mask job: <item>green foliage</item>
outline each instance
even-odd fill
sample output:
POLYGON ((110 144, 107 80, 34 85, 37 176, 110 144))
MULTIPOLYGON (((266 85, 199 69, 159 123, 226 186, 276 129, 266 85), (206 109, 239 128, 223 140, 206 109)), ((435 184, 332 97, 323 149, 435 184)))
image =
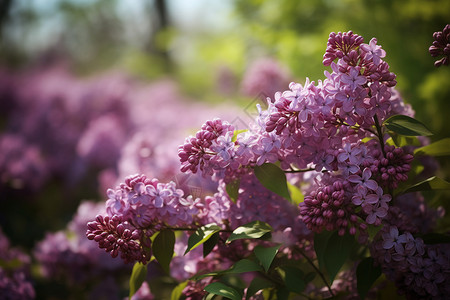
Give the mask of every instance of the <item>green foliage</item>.
POLYGON ((370 257, 365 258, 358 264, 356 272, 357 280, 357 290, 359 295, 361 299, 365 299, 365 297, 375 281, 380 277, 381 273, 381 266, 374 266, 374 258, 370 257))
POLYGON ((145 265, 137 261, 133 267, 131 275, 129 282, 129 289, 130 287, 129 295, 129 299, 131 299, 133 295, 137 292, 146 278, 147 274, 147 265, 145 265))
POLYGON ((259 261, 262 265, 267 273, 268 272, 273 260, 278 252, 278 251, 281 246, 282 245, 276 245, 278 246, 269 247, 265 247, 259 246, 255 247, 254 252, 259 261))
POLYGON ((287 288, 290 292, 299 293, 303 292, 306 286, 306 284, 304 280, 305 275, 301 269, 291 266, 284 266, 282 267, 276 268, 287 288))
POLYGON ((182 292, 187 285, 188 283, 188 281, 186 281, 179 283, 172 291, 171 296, 171 300, 179 300, 182 295, 182 292))
POLYGON ((201 227, 197 230, 189 237, 188 242, 188 246, 184 254, 186 255, 188 252, 194 249, 200 245, 204 243, 216 233, 220 231, 221 227, 217 226, 217 225, 213 223, 201 227))
POLYGON ((272 287, 273 285, 273 283, 265 279, 259 277, 255 277, 252 281, 248 287, 246 294, 246 300, 248 300, 251 296, 255 295, 258 291, 268 288, 272 287))
POLYGON ((450 154, 450 138, 445 138, 425 146, 418 148, 414 150, 414 155, 420 156, 419 155, 440 156, 449 156, 450 154))
POLYGON ((274 164, 270 163, 266 163, 262 165, 254 167, 254 171, 255 175, 263 186, 269 190, 285 198, 286 199, 291 200, 287 184, 286 176, 283 170, 274 164))
POLYGON ((450 183, 438 177, 434 176, 425 180, 415 184, 407 188, 402 192, 403 194, 411 192, 421 191, 438 190, 450 190, 450 183))
POLYGON ((229 243, 235 240, 242 239, 254 239, 259 238, 272 231, 272 227, 268 224, 264 222, 258 221, 254 221, 249 223, 248 223, 235 229, 229 237, 226 242, 229 243))
POLYGON ((194 280, 198 280, 204 278, 212 276, 220 276, 228 274, 237 274, 249 272, 254 272, 263 271, 263 270, 259 264, 249 259, 242 259, 236 263, 228 269, 220 271, 205 273, 207 274, 198 275, 193 277, 194 280))
POLYGON ((328 241, 333 234, 333 232, 332 232, 324 230, 320 233, 315 233, 314 236, 314 247, 318 261, 320 269, 324 270, 325 268, 325 260, 324 255, 325 257, 325 250, 327 246, 328 242, 328 241))
POLYGON ((337 231, 334 231, 327 241, 325 250, 323 254, 323 258, 325 267, 327 271, 331 282, 333 282, 337 274, 348 258, 352 249, 355 244, 354 236, 347 233, 342 236, 339 236, 337 231))
POLYGON ((203 257, 206 257, 214 248, 219 240, 219 232, 216 232, 207 240, 203 243, 203 257))
POLYGON ((300 189, 293 185, 288 182, 287 184, 291 197, 293 204, 298 205, 304 201, 304 196, 300 189))
POLYGON ((206 286, 204 290, 212 294, 218 295, 221 296, 234 300, 242 300, 242 292, 239 291, 235 289, 220 282, 214 282, 206 286))
POLYGON ((384 125, 390 130, 398 134, 406 136, 428 136, 433 134, 424 124, 417 120, 413 118, 409 117, 405 115, 395 115, 390 117, 384 121, 384 125))
POLYGON ((241 179, 237 178, 226 184, 226 191, 228 195, 233 202, 236 202, 239 194, 240 180, 241 179))
POLYGON ((174 252, 175 239, 175 235, 173 231, 165 229, 160 231, 153 241, 152 246, 153 254, 163 269, 167 274, 170 274, 169 266, 173 256, 174 252))

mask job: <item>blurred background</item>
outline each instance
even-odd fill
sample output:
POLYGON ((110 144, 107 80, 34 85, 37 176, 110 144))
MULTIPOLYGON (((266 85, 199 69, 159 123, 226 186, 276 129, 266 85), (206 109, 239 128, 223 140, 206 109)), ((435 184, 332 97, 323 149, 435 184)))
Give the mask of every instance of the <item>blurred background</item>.
MULTIPOLYGON (((1 0, 0 9, 0 226, 12 245, 27 255, 35 254, 27 264, 34 266, 32 283, 38 294, 48 294, 48 299, 72 295, 69 282, 80 282, 47 270, 59 264, 43 259, 46 247, 40 244, 51 231, 76 232, 67 226, 75 221, 80 203, 87 200, 97 202, 106 200, 105 190, 129 174, 144 172, 170 181, 178 175, 176 150, 187 135, 193 133, 205 120, 220 116, 244 126, 250 111, 260 99, 287 88, 290 81, 304 82, 306 77, 316 81, 324 78, 322 60, 329 33, 350 30, 364 37, 366 44, 374 36, 386 52, 391 71, 397 74, 398 88, 402 96, 416 111, 416 118, 426 124, 435 134, 430 140, 449 137, 448 116, 450 109, 450 67, 435 68, 428 49, 433 40, 433 32, 442 30, 450 20, 450 0, 421 1, 417 0, 297 0, 238 0, 230 1, 208 0, 164 0, 130 1, 106 0, 1 0)), ((200 194, 214 191, 212 183, 193 178, 179 180, 190 193, 195 186, 200 194)), ((450 161, 444 158, 439 161, 442 167, 440 176, 449 180, 450 161)), ((79 254, 84 251, 68 246, 64 250, 79 254)))

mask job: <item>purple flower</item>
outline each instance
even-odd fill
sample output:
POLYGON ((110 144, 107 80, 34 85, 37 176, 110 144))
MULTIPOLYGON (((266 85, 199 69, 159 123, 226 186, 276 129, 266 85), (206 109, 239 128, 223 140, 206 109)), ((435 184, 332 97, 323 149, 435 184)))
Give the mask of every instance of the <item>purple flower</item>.
POLYGON ((442 65, 448 65, 450 60, 450 24, 447 24, 442 31, 436 32, 432 35, 434 40, 432 44, 433 45, 429 47, 429 51, 432 57, 437 57, 442 55, 444 56, 433 64, 437 67, 439 67, 442 65))
POLYGON ((368 60, 372 60, 375 65, 379 65, 381 62, 381 58, 386 57, 386 52, 381 48, 382 47, 377 45, 377 40, 376 38, 372 38, 369 43, 370 44, 361 44, 360 49, 361 49, 366 52, 365 59, 368 60))
POLYGON ((372 173, 369 168, 365 168, 363 171, 361 176, 359 175, 350 175, 348 178, 349 181, 358 185, 358 186, 362 186, 371 190, 376 191, 378 187, 378 185, 376 181, 371 179, 372 173))
POLYGON ((359 68, 355 67, 351 67, 349 73, 350 74, 342 74, 341 79, 343 83, 348 85, 351 89, 351 90, 355 90, 357 87, 361 86, 367 82, 367 81, 366 77, 361 75, 360 72, 359 68))

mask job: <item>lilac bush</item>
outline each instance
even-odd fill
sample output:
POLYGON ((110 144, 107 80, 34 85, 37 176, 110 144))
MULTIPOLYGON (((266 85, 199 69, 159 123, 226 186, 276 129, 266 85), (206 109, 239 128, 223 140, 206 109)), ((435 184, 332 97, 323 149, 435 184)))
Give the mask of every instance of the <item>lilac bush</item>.
MULTIPOLYGON (((449 235, 434 232, 437 220, 445 214, 442 208, 429 208, 420 191, 449 188, 450 184, 437 176, 425 177, 434 169, 432 155, 448 155, 448 139, 432 143, 421 137, 433 134, 414 117, 414 110, 404 102, 395 87, 397 78, 385 60, 387 54, 373 37, 367 45, 361 36, 350 31, 330 34, 322 63, 332 69, 324 72, 326 78, 317 82, 306 79, 304 84, 292 82, 285 91, 278 91, 267 99, 267 109, 257 105, 259 114, 246 130, 236 129, 234 124, 218 118, 208 120, 178 147, 180 170, 186 174, 198 174, 217 183, 216 193, 200 197, 187 194, 173 181, 162 182, 142 174, 128 175, 116 188, 107 190, 106 212, 89 222, 86 236, 113 257, 119 256, 126 262, 135 262, 131 283, 138 286, 146 280, 137 277, 153 259, 179 283, 172 293, 172 299, 202 299, 209 293, 233 299, 287 299, 292 295, 309 298, 333 297, 339 295, 346 297, 375 297, 388 281, 393 282, 399 293, 410 299, 445 299, 450 285, 450 269, 448 247, 449 235)), ((442 53, 445 30, 434 35, 436 41, 430 49, 433 57, 442 53)))

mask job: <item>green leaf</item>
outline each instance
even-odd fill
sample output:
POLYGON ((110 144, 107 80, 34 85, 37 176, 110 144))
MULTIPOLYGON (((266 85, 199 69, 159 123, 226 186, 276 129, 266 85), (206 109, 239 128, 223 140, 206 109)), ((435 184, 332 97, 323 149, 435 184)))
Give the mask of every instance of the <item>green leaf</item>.
POLYGON ((234 264, 230 269, 225 271, 224 273, 227 274, 243 273, 248 272, 262 271, 262 268, 255 262, 251 260, 247 259, 242 259, 234 264))
POLYGON ((268 224, 264 222, 258 221, 253 221, 237 228, 233 231, 229 237, 226 242, 229 243, 235 240, 240 239, 253 239, 262 237, 265 234, 272 231, 272 227, 268 224))
POLYGON ((427 179, 423 181, 413 185, 407 188, 402 192, 403 194, 411 192, 421 191, 436 190, 449 190, 450 188, 450 183, 438 177, 434 176, 432 177, 427 179))
POLYGON ((266 163, 262 165, 254 167, 254 171, 255 175, 263 186, 269 190, 291 201, 291 199, 287 185, 286 175, 285 175, 284 171, 274 164, 270 163, 266 163))
POLYGON ((334 231, 327 243, 324 255, 324 259, 325 267, 327 271, 330 278, 331 283, 334 281, 335 277, 349 256, 355 241, 353 236, 347 233, 343 236, 339 236, 337 231, 334 231))
POLYGON ((254 250, 255 255, 258 259, 264 268, 267 273, 273 260, 278 252, 278 251, 281 246, 282 245, 276 245, 278 246, 270 247, 266 248, 261 246, 256 246, 254 250))
POLYGON ((137 261, 133 267, 131 276, 129 282, 130 291, 129 294, 129 299, 131 299, 133 295, 137 292, 146 278, 147 274, 147 265, 145 265, 137 261))
POLYGON ((170 270, 169 266, 174 254, 175 235, 173 231, 165 229, 166 230, 161 230, 154 240, 152 246, 153 254, 163 269, 167 274, 170 274, 170 270))
POLYGON ((420 146, 421 144, 417 137, 415 136, 408 136, 397 134, 393 134, 391 135, 395 146, 400 147, 411 145, 416 146, 420 146))
POLYGON ((201 227, 189 237, 188 242, 188 246, 184 254, 185 255, 189 252, 208 240, 212 235, 221 230, 221 227, 213 223, 201 227))
POLYGON ((226 191, 230 198, 235 204, 237 200, 238 199, 240 183, 240 179, 235 179, 233 180, 227 184, 226 185, 226 191))
POLYGON ((384 121, 384 125, 390 130, 398 134, 406 136, 429 136, 433 134, 424 124, 417 120, 413 118, 403 115, 394 115, 384 121))
POLYGON ((214 248, 219 240, 219 232, 215 232, 207 241, 204 242, 203 247, 203 257, 206 257, 214 248))
POLYGON ((220 282, 213 282, 204 288, 204 290, 210 293, 228 298, 234 300, 242 300, 242 293, 241 293, 235 289, 224 284, 220 282))
POLYGON ((171 300, 179 300, 182 295, 182 292, 187 285, 189 281, 188 280, 183 282, 182 282, 177 285, 172 291, 171 296, 171 300))
POLYGON ((289 291, 296 293, 302 293, 306 286, 306 284, 304 280, 304 275, 303 271, 295 267, 291 266, 284 266, 277 268, 277 269, 280 275, 289 291))
POLYGON ((450 236, 445 234, 435 233, 426 233, 428 234, 418 235, 416 237, 422 238, 425 244, 432 245, 430 244, 435 244, 450 243, 450 236))
POLYGON ((300 189, 297 187, 293 185, 288 182, 287 185, 291 196, 292 202, 293 203, 296 205, 298 205, 304 201, 304 196, 300 189))
POLYGON ((249 272, 256 272, 263 271, 263 270, 260 265, 253 261, 248 259, 242 259, 236 263, 228 269, 220 271, 207 273, 201 275, 195 276, 191 279, 196 280, 202 279, 206 277, 222 275, 229 274, 237 274, 249 272))
POLYGON ((289 297, 290 293, 288 289, 288 288, 283 286, 283 287, 278 288, 276 289, 276 293, 277 297, 274 299, 281 300, 289 300, 289 297))
POLYGON ((318 261, 319 265, 319 268, 323 270, 325 269, 325 259, 324 261, 325 250, 329 239, 333 233, 333 232, 328 231, 324 230, 320 233, 315 233, 314 236, 314 247, 318 261))
POLYGON ((263 289, 272 287, 273 285, 273 283, 265 279, 259 277, 255 277, 250 284, 247 290, 246 295, 246 300, 247 300, 252 296, 254 295, 259 291, 263 289))
POLYGON ((445 138, 425 146, 418 148, 414 150, 414 155, 417 156, 421 155, 438 156, 446 156, 450 155, 450 138, 445 138))
POLYGON ((372 286, 376 280, 380 277, 381 273, 381 266, 374 266, 374 259, 371 257, 367 257, 360 262, 357 267, 356 273, 357 281, 357 289, 359 296, 364 300, 366 296, 372 286))
POLYGON ((232 141, 233 142, 235 142, 237 140, 237 136, 241 133, 246 132, 249 130, 247 129, 243 129, 239 130, 235 130, 233 134, 232 141))

